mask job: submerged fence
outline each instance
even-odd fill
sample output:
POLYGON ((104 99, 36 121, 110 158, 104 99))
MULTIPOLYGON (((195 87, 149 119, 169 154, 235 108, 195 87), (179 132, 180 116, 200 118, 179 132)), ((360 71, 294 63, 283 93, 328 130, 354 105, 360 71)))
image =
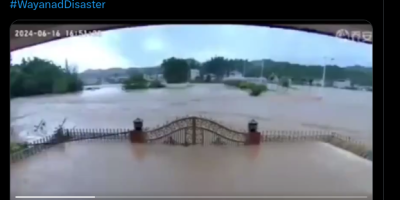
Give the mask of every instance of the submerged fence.
POLYGON ((130 130, 128 129, 59 129, 53 134, 34 141, 22 144, 27 147, 26 148, 16 152, 10 154, 10 159, 11 163, 27 158, 40 152, 51 147, 61 143, 86 140, 89 141, 94 140, 98 141, 100 140, 107 141, 124 140, 128 140, 129 135, 128 134, 130 130))
MULTIPOLYGON (((129 137, 129 129, 65 129, 62 131, 66 134, 57 137, 57 133, 27 144, 27 148, 14 153, 10 154, 10 160, 12 163, 29 157, 60 143, 79 141, 97 141, 95 142, 104 141, 128 141, 129 137)), ((324 132, 320 131, 264 131, 262 134, 262 140, 263 144, 281 142, 315 141, 325 142, 348 151, 372 161, 372 151, 368 146, 363 143, 346 136, 335 133, 324 132)))
MULTIPOLYGON (((192 134, 189 139, 193 136, 192 144, 196 145, 196 134, 205 130, 215 135, 218 140, 211 143, 216 145, 227 144, 244 144, 242 140, 236 140, 231 138, 245 138, 249 136, 250 129, 257 132, 257 123, 253 120, 248 125, 249 131, 239 131, 228 128, 212 120, 199 117, 185 117, 168 123, 163 126, 150 130, 142 130, 143 121, 134 121, 135 129, 147 134, 148 138, 145 142, 152 143, 157 139, 162 144, 173 144, 167 141, 174 139, 170 136, 177 132, 181 133, 184 129, 184 134, 188 134, 187 129, 192 134), (224 138, 235 142, 221 142, 224 138)), ((26 148, 14 153, 10 154, 10 162, 12 163, 29 157, 61 143, 77 141, 128 141, 133 129, 69 129, 59 128, 54 134, 29 143, 25 144, 26 148)), ((346 136, 331 132, 325 131, 278 131, 269 130, 261 132, 261 143, 264 144, 282 142, 317 141, 325 142, 340 148, 351 152, 357 155, 372 161, 372 149, 363 143, 346 136)), ((186 141, 187 135, 183 135, 186 141)), ((192 145, 187 143, 184 145, 192 145)), ((199 143, 204 145, 204 138, 203 143, 199 143)))

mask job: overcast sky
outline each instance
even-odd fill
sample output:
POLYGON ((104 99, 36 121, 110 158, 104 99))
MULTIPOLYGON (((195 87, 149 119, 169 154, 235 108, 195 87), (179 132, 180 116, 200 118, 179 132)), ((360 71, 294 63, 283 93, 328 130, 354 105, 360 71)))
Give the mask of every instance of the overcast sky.
POLYGON ((332 37, 304 32, 280 29, 253 26, 225 25, 164 25, 122 29, 103 32, 101 37, 69 38, 47 43, 13 52, 12 55, 13 63, 20 63, 23 57, 38 57, 51 60, 58 64, 64 64, 66 59, 79 67, 79 72, 88 69, 103 69, 115 67, 145 67, 159 65, 163 59, 171 57, 194 58, 200 61, 204 61, 214 56, 222 56, 232 58, 244 58, 249 60, 266 58, 278 61, 285 61, 303 64, 323 64, 328 61, 325 57, 334 58, 333 64, 344 66, 357 65, 372 66, 372 45, 346 41, 332 37))

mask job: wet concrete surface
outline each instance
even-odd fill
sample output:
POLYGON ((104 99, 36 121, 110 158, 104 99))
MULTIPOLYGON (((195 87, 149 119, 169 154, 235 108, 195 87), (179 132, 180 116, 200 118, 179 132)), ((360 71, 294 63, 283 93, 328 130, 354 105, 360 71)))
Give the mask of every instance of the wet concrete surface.
POLYGON ((226 125, 239 129, 246 129, 247 122, 252 119, 256 119, 259 123, 260 130, 314 130, 333 131, 372 143, 372 92, 344 90, 329 88, 322 89, 296 86, 298 89, 285 92, 269 92, 259 97, 251 97, 246 92, 225 86, 221 84, 198 84, 185 89, 162 89, 125 92, 120 89, 120 85, 103 85, 101 89, 93 91, 84 91, 80 93, 60 95, 50 95, 15 99, 11 101, 11 110, 14 120, 12 124, 16 132, 21 133, 22 137, 34 139, 50 133, 67 117, 66 127, 89 128, 131 128, 133 120, 138 117, 143 118, 145 126, 152 127, 170 121, 179 116, 192 115, 201 115, 221 121, 226 125), (46 133, 33 132, 34 127, 42 120, 46 121, 46 133), (322 94, 325 98, 321 99, 316 97, 322 94))
POLYGON ((351 195, 362 196, 372 194, 372 162, 365 160, 345 151, 336 148, 328 144, 316 142, 272 143, 255 147, 219 146, 196 146, 182 147, 158 145, 137 145, 133 146, 127 142, 110 142, 83 141, 69 143, 57 146, 19 162, 11 165, 11 196, 18 195, 70 195, 123 196, 161 196, 166 195, 179 196, 183 195, 194 196, 231 196, 240 195, 305 196, 347 196, 351 195))

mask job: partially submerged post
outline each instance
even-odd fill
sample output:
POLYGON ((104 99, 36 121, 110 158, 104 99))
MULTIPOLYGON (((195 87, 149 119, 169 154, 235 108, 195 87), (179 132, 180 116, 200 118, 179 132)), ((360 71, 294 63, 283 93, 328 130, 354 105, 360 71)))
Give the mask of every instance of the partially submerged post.
POLYGON ((258 132, 258 124, 253 118, 248 124, 248 137, 247 144, 250 145, 259 145, 261 142, 261 134, 262 133, 258 132))
POLYGON ((137 119, 133 121, 134 129, 134 130, 129 133, 131 143, 146 143, 146 136, 144 132, 143 131, 143 120, 139 118, 137 118, 137 119))

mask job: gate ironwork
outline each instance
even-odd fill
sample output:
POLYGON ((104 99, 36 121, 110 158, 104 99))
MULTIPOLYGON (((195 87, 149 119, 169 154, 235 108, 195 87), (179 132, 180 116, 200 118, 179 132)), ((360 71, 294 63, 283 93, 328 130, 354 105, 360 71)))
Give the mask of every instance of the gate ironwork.
POLYGON ((178 119, 153 130, 146 132, 147 140, 150 143, 159 143, 175 145, 204 145, 213 144, 218 145, 233 144, 242 145, 246 143, 247 139, 248 132, 241 131, 237 131, 229 128, 221 124, 216 122, 209 119, 198 117, 186 117, 184 118, 178 119))

